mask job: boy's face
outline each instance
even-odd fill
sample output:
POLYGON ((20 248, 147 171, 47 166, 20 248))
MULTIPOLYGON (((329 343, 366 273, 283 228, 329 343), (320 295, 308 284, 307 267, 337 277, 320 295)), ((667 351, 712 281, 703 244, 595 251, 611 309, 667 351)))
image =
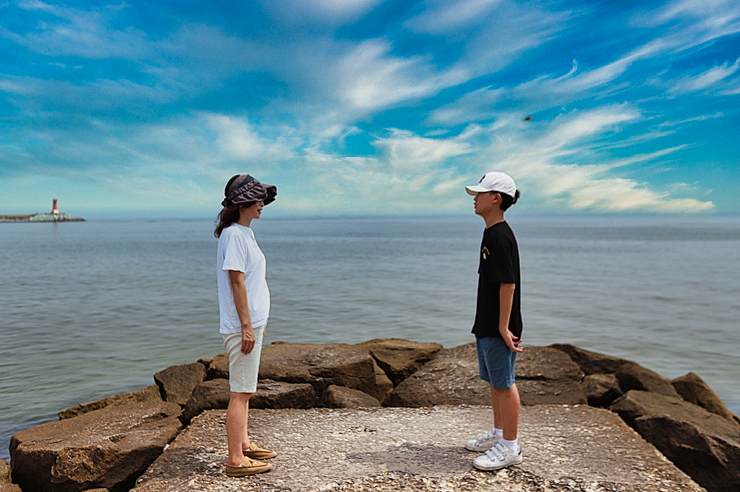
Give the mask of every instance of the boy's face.
POLYGON ((501 200, 499 193, 493 192, 485 192, 483 193, 479 193, 474 197, 475 213, 478 215, 484 216, 488 213, 498 208, 501 200))

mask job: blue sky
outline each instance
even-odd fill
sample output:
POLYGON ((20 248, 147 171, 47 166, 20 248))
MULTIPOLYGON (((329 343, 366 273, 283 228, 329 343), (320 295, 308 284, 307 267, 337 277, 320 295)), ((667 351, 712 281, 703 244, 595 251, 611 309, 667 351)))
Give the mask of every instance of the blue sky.
POLYGON ((517 211, 537 213, 740 213, 740 123, 740 4, 735 0, 683 0, 663 2, 460 0, 399 1, 363 0, 173 1, 112 3, 71 0, 65 3, 26 1, 0 3, 0 213, 45 212, 56 197, 63 212, 94 216, 102 214, 212 216, 218 211, 225 183, 232 174, 247 173, 279 187, 278 201, 269 208, 279 215, 316 215, 396 213, 472 213, 471 199, 462 190, 490 169, 509 172, 523 193, 517 211))

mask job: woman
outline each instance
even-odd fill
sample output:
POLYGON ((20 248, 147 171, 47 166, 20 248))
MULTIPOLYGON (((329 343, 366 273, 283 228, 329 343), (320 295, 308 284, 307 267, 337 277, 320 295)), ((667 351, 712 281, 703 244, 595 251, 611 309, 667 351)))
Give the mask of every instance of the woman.
POLYGON ((249 175, 238 175, 231 178, 226 185, 225 194, 214 235, 218 238, 217 274, 220 312, 220 329, 229 357, 230 400, 227 411, 226 424, 229 457, 226 466, 226 475, 232 477, 245 476, 269 471, 273 465, 260 460, 276 457, 277 453, 261 447, 250 441, 248 434, 248 416, 249 400, 256 389, 262 343, 269 314, 270 296, 265 277, 266 262, 250 227, 252 220, 259 219, 263 207, 274 201, 278 191, 275 186, 264 185, 249 175))

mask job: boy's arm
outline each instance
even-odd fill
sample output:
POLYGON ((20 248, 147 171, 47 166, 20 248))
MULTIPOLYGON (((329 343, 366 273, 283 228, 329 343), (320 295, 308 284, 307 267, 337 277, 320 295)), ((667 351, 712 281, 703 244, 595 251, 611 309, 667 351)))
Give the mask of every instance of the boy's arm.
POLYGON ((510 316, 513 304, 514 294, 517 285, 513 283, 501 283, 499 293, 499 331, 504 341, 510 350, 514 352, 522 352, 523 348, 518 346, 522 340, 514 337, 513 333, 509 329, 510 316))

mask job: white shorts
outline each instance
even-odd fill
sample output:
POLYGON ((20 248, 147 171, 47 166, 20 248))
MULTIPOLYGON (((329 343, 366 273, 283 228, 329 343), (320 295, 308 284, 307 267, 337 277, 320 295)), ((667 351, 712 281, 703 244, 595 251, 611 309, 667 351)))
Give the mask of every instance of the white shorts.
POLYGON ((241 333, 227 334, 222 335, 224 340, 224 345, 229 356, 229 375, 230 391, 236 393, 253 393, 256 391, 260 361, 262 344, 266 325, 253 328, 255 339, 255 344, 253 349, 247 356, 241 352, 241 333))

